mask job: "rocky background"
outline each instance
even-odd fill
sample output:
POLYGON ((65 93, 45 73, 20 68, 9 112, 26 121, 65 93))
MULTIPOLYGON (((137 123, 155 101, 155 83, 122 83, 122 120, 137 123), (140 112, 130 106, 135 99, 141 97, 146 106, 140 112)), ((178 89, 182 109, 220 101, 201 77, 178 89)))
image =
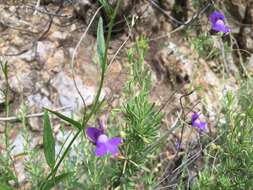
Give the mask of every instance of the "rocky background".
MULTIPOLYGON (((247 77, 253 70, 253 37, 252 33, 253 15, 253 2, 249 0, 225 0, 221 1, 189 0, 176 1, 172 0, 122 0, 114 27, 112 40, 109 51, 110 64, 102 96, 112 108, 120 105, 122 91, 128 76, 127 48, 134 47, 135 39, 144 34, 149 40, 149 49, 145 62, 152 68, 153 78, 153 86, 151 99, 159 105, 164 105, 165 116, 163 129, 169 128, 175 116, 176 111, 180 109, 180 97, 194 89, 201 87, 183 101, 189 107, 197 103, 194 109, 205 114, 209 129, 212 135, 216 114, 221 108, 220 101, 224 92, 229 89, 235 90, 241 77, 247 77), (221 55, 213 59, 207 59, 199 55, 192 45, 191 40, 203 33, 210 33, 210 25, 208 21, 208 15, 216 8, 220 9, 225 13, 227 21, 233 32, 228 36, 224 37, 224 41, 229 41, 230 47, 234 50, 226 52, 226 56, 221 55), (125 17, 130 22, 126 24, 125 17)), ((87 106, 92 104, 100 77, 100 72, 96 50, 96 30, 98 17, 103 16, 105 23, 105 32, 108 28, 108 18, 103 10, 99 12, 85 37, 76 51, 77 45, 100 4, 94 0, 28 0, 18 1, 0 0, 0 55, 2 60, 8 61, 9 70, 8 77, 10 92, 10 110, 9 118, 5 117, 3 110, 4 102, 4 95, 0 94, 1 123, 0 130, 0 142, 3 136, 4 122, 7 118, 14 126, 11 130, 12 155, 17 155, 23 152, 22 140, 24 140, 20 132, 22 128, 22 123, 17 121, 26 106, 27 114, 40 114, 43 107, 54 109, 61 109, 64 114, 78 116, 83 108, 83 103, 76 89, 73 80, 74 76, 78 88, 85 100, 87 106)), ((41 133, 42 129, 42 117, 29 117, 28 122, 29 129, 34 138, 33 147, 42 145, 41 133)), ((22 158, 17 163, 17 169, 20 181, 25 180, 22 164, 22 158)), ((217 36, 213 35, 214 45, 223 52, 224 50, 217 36)), ((185 131, 185 144, 193 139, 191 131, 185 131)), ((6 89, 7 84, 2 74, 0 77, 0 89, 6 89)), ((60 132, 56 127, 55 131, 58 142, 62 139, 60 132)), ((116 0, 109 0, 110 4, 115 5, 116 0)), ((2 148, 0 143, 0 153, 2 148)))

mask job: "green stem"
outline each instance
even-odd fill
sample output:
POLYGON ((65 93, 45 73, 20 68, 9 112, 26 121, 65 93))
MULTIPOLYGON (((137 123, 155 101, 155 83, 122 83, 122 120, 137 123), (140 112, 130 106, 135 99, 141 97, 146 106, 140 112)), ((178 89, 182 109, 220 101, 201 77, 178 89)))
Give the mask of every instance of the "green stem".
MULTIPOLYGON (((71 140, 67 147, 64 151, 62 155, 54 168, 47 177, 46 180, 47 180, 51 177, 55 175, 60 165, 66 156, 69 150, 75 141, 76 139, 82 131, 83 130, 78 130, 78 131, 75 135, 71 140)), ((102 72, 102 74, 100 82, 99 88, 95 101, 93 108, 92 106, 92 111, 90 113, 87 118, 83 123, 82 126, 86 126, 89 120, 92 116, 95 113, 96 109, 99 99, 102 89, 102 88, 104 81, 104 72, 102 72)), ((42 189, 43 189, 44 184, 41 184, 43 185, 39 188, 42 189)))
MULTIPOLYGON (((9 96, 8 98, 9 92, 9 86, 8 75, 6 67, 7 67, 6 63, 1 63, 2 70, 4 74, 4 76, 6 83, 6 90, 4 92, 5 100, 5 104, 4 102, 5 108, 6 118, 8 118, 9 114, 9 96)), ((8 131, 9 133, 8 128, 8 121, 6 121, 5 124, 4 132, 5 138, 5 142, 6 150, 8 150, 9 146, 8 131)))
MULTIPOLYGON (((4 92, 5 100, 4 105, 6 119, 7 118, 9 117, 9 88, 8 71, 8 67, 7 62, 1 62, 1 68, 4 75, 4 78, 6 82, 6 90, 2 92, 4 92)), ((19 190, 20 188, 20 187, 17 176, 17 173, 15 168, 14 161, 10 153, 11 150, 9 149, 10 145, 9 140, 9 129, 8 121, 6 121, 5 124, 4 130, 5 146, 7 151, 7 155, 9 158, 11 162, 12 167, 14 171, 15 177, 15 182, 18 188, 19 190)))
MULTIPOLYGON (((101 78, 97 94, 95 99, 94 104, 91 111, 86 118, 87 119, 83 119, 82 124, 83 128, 85 127, 90 119, 94 113, 96 113, 100 96, 102 91, 103 83, 104 85, 105 69, 107 67, 103 67, 102 70, 101 78)), ((82 131, 83 130, 78 130, 78 131, 72 139, 70 143, 68 145, 60 159, 54 168, 47 177, 46 180, 51 179, 49 178, 53 176, 56 174, 59 167, 62 162, 66 156, 73 143, 74 143, 76 139, 82 131)), ((103 60, 105 65, 107 65, 107 55, 109 46, 109 42, 110 42, 113 24, 113 23, 115 19, 118 8, 121 0, 117 1, 117 5, 114 11, 114 13, 110 21, 108 35, 107 33, 106 47, 105 52, 105 56, 103 60)), ((44 183, 43 183, 40 188, 41 189, 43 189, 44 185, 44 183)), ((85 115, 84 116, 85 118, 85 115)))

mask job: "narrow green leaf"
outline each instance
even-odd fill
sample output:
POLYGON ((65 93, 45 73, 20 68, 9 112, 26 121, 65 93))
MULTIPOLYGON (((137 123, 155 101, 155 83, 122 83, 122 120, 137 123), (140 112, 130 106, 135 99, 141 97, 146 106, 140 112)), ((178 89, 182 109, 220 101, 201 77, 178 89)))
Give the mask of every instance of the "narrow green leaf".
POLYGON ((103 24, 103 20, 101 16, 99 19, 97 31, 97 48, 99 59, 100 65, 103 71, 106 67, 104 59, 105 59, 105 41, 104 37, 103 24))
POLYGON ((14 190, 14 189, 4 184, 0 183, 0 190, 14 190))
POLYGON ((44 153, 46 160, 51 169, 52 171, 55 165, 55 143, 51 126, 51 124, 48 113, 46 110, 44 113, 44 126, 43 137, 44 153))
POLYGON ((82 129, 82 125, 78 122, 66 116, 65 116, 62 114, 58 112, 50 110, 50 109, 45 108, 46 110, 54 114, 63 120, 67 122, 80 130, 82 129))
POLYGON ((113 9, 112 8, 108 2, 108 0, 99 0, 99 1, 103 7, 106 12, 107 16, 110 17, 111 17, 113 13, 113 9))
POLYGON ((54 179, 49 180, 44 184, 43 189, 44 190, 49 190, 51 189, 62 181, 69 177, 69 175, 70 177, 72 173, 65 173, 63 174, 62 174, 53 178, 54 179))

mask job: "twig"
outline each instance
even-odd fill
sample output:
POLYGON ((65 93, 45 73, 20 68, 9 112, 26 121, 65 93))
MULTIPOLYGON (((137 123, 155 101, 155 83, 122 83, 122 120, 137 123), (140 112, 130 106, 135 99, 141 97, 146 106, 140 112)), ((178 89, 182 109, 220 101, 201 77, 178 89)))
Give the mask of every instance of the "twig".
MULTIPOLYGON (((182 112, 183 117, 183 121, 187 120, 186 119, 186 117, 185 110, 183 104, 182 99, 189 96, 195 92, 193 91, 190 92, 181 96, 180 99, 180 104, 182 112)), ((183 124, 180 135, 179 147, 181 147, 182 142, 183 140, 183 136, 185 125, 184 121, 183 124)), ((178 148, 176 155, 178 155, 179 151, 179 150, 178 148)))
MULTIPOLYGON (((32 42, 31 41, 31 45, 29 47, 22 50, 16 53, 2 54, 0 54, 0 56, 17 56, 21 55, 25 53, 31 49, 33 48, 36 43, 44 38, 49 31, 52 25, 53 21, 53 16, 49 15, 48 14, 49 20, 47 24, 48 25, 46 29, 45 31, 44 29, 44 32, 32 42)), ((62 4, 61 4, 58 9, 57 9, 55 13, 57 14, 61 9, 62 8, 62 4)))
POLYGON ((130 38, 131 35, 130 32, 125 40, 117 50, 113 57, 112 58, 109 64, 110 66, 112 64, 120 51, 125 45, 130 38))
POLYGON ((239 45, 237 41, 233 35, 230 35, 231 38, 235 45, 237 49, 237 51, 239 58, 239 62, 247 78, 250 79, 251 77, 244 65, 243 61, 243 57, 242 56, 241 51, 248 53, 249 55, 253 55, 246 50, 240 49, 239 45))
MULTIPOLYGON (((187 26, 189 25, 202 14, 213 4, 212 1, 210 1, 206 4, 208 5, 206 5, 195 14, 192 16, 193 17, 189 19, 181 25, 180 26, 176 28, 172 31, 164 35, 154 38, 149 40, 150 41, 148 42, 153 41, 164 38, 169 37, 170 35, 183 29, 187 26)), ((152 0, 148 0, 150 1, 152 0)))
POLYGON ((33 32, 29 30, 22 28, 18 28, 20 27, 13 26, 6 22, 2 21, 0 21, 0 25, 1 25, 6 28, 9 28, 14 30, 18 30, 18 31, 22 32, 22 34, 26 32, 26 33, 30 35, 34 35, 37 34, 37 35, 41 32, 33 32))
MULTIPOLYGON (((10 121, 8 122, 12 121, 10 122, 20 121, 21 119, 20 117, 16 116, 12 116, 10 117, 0 117, 0 121, 6 121, 4 122, 10 121)), ((44 113, 42 112, 39 113, 31 114, 26 115, 25 118, 30 118, 39 117, 43 116, 44 113)), ((72 106, 63 106, 65 107, 58 108, 53 111, 59 111, 67 109, 71 107, 72 106)))
POLYGON ((150 151, 158 145, 159 145, 160 142, 166 138, 177 128, 178 128, 178 125, 177 125, 182 114, 182 109, 178 114, 178 116, 171 126, 170 125, 170 129, 167 131, 166 131, 164 135, 158 139, 158 140, 148 147, 146 149, 142 155, 141 154, 141 158, 143 158, 143 155, 147 155, 150 151))
POLYGON ((75 79, 74 66, 75 64, 74 63, 76 54, 78 49, 81 44, 81 43, 84 39, 87 33, 98 13, 102 7, 101 5, 94 14, 91 20, 86 29, 82 35, 75 48, 72 56, 71 63, 71 73, 75 88, 76 89, 78 93, 81 98, 84 105, 84 108, 86 108, 85 100, 84 99, 78 87, 75 79))
MULTIPOLYGON (((40 13, 52 16, 59 17, 65 17, 70 18, 73 16, 67 15, 63 15, 59 14, 46 11, 38 7, 40 6, 36 6, 38 5, 38 3, 35 7, 31 5, 27 5, 23 6, 29 9, 33 9, 34 10, 34 14, 38 13, 36 12, 40 12, 40 13)), ((41 0, 38 0, 37 4, 39 1, 41 0)))
POLYGON ((173 185, 169 185, 161 187, 154 189, 155 190, 163 190, 163 189, 167 190, 169 188, 174 188, 178 186, 178 184, 171 184, 173 185))
POLYGON ((225 54, 225 50, 224 45, 221 38, 219 38, 219 43, 222 57, 224 64, 225 70, 227 73, 228 75, 229 73, 229 69, 226 55, 225 54))
POLYGON ((161 105, 158 111, 159 114, 168 104, 174 95, 178 92, 177 89, 175 90, 171 93, 169 97, 165 102, 163 105, 161 105))
POLYGON ((40 0, 37 0, 37 1, 34 13, 32 14, 35 15, 37 14, 37 9, 39 9, 40 4, 40 0))
POLYGON ((179 24, 183 25, 185 23, 183 22, 178 20, 170 15, 167 11, 162 8, 153 0, 149 0, 149 3, 159 10, 167 17, 178 24, 179 24))
MULTIPOLYGON (((222 135, 224 135, 225 132, 222 133, 222 134, 218 136, 207 145, 201 150, 197 152, 189 158, 186 160, 179 166, 172 171, 172 174, 176 174, 174 173, 176 172, 181 168, 186 165, 188 165, 198 158, 200 155, 200 153, 207 149, 210 145, 217 141, 222 135)), ((171 173, 167 175, 156 184, 154 188, 156 188, 163 182, 171 175, 171 173)))
POLYGON ((120 51, 125 45, 132 35, 132 28, 131 27, 133 27, 135 25, 134 18, 132 18, 132 21, 131 25, 132 26, 127 25, 129 30, 128 32, 128 36, 127 37, 121 45, 117 50, 115 54, 113 56, 109 64, 107 65, 110 66, 112 64, 120 51))

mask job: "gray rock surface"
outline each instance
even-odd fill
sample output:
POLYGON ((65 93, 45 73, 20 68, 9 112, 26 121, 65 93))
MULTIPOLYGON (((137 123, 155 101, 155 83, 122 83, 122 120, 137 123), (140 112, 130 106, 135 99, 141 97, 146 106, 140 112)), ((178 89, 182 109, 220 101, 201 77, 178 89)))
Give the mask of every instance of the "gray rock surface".
MULTIPOLYGON (((80 110, 85 107, 84 106, 82 99, 79 94, 76 88, 72 78, 71 78, 64 72, 59 72, 51 81, 51 85, 56 89, 58 96, 59 101, 62 106, 70 106, 71 110, 75 110, 76 111, 80 110)), ((80 92, 85 102, 85 106, 90 106, 93 102, 96 95, 96 89, 93 87, 87 86, 78 78, 76 78, 76 85, 80 92)), ((100 99, 101 101, 104 97, 104 93, 103 90, 100 99)))
POLYGON ((49 57, 52 56, 56 47, 55 46, 52 42, 48 41, 40 41, 37 43, 37 47, 36 54, 39 62, 43 63, 46 62, 49 57))

